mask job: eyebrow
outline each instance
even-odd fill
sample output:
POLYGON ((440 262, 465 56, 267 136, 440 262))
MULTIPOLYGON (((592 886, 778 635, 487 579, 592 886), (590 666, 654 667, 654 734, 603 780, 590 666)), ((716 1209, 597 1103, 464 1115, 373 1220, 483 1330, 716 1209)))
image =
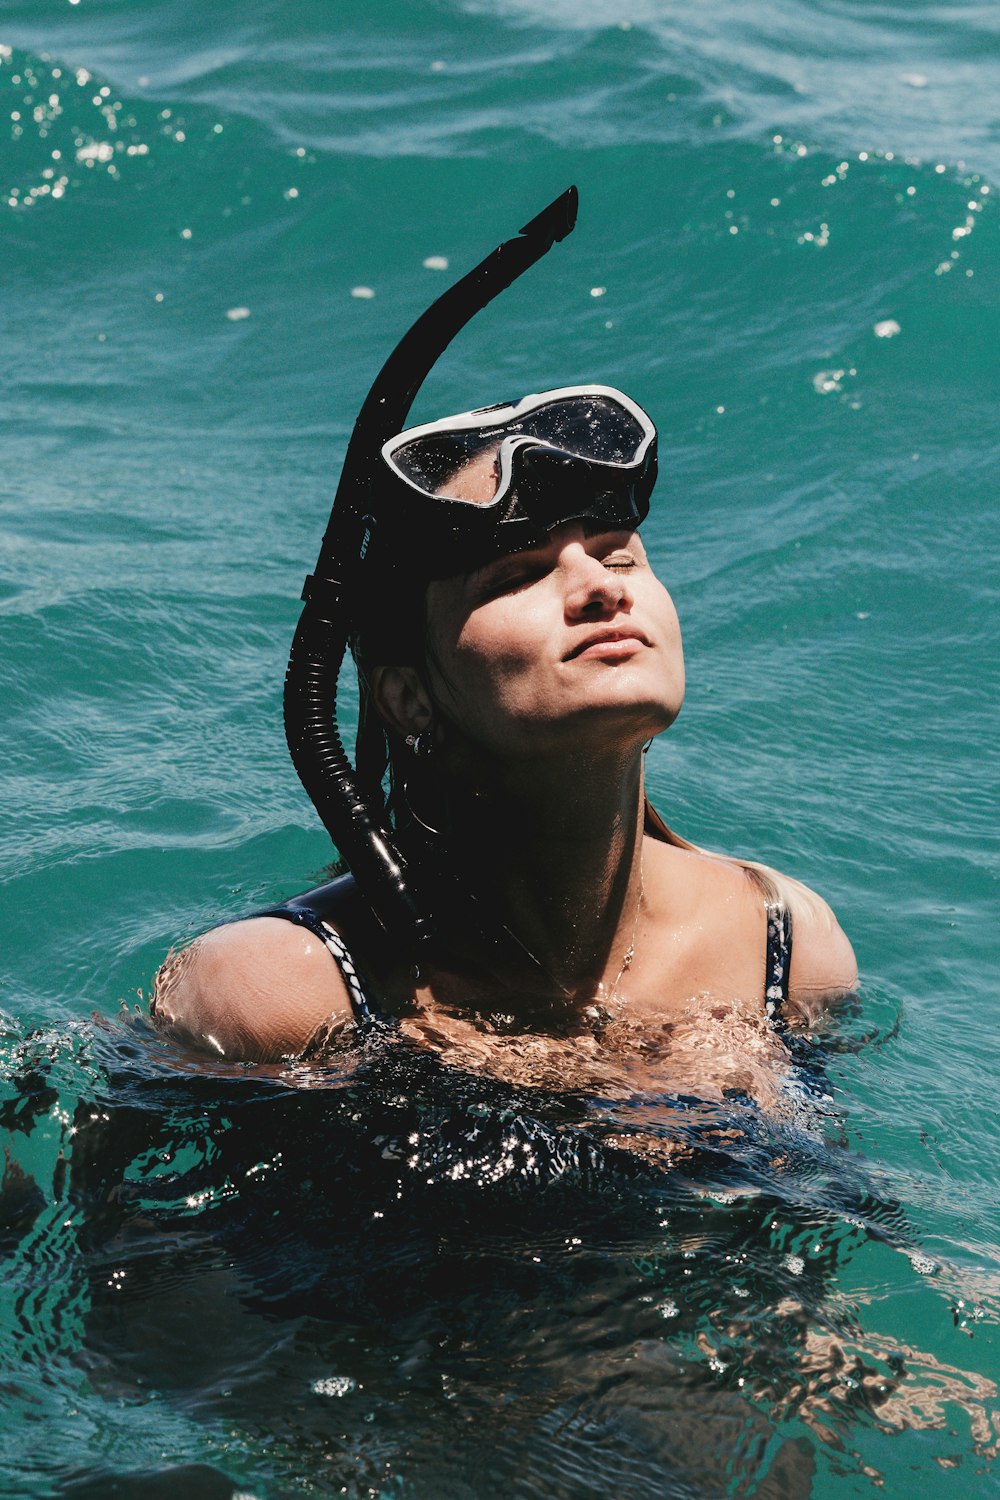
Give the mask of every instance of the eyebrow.
MULTIPOLYGON (((544 553, 552 543, 551 531, 544 540, 512 552, 500 554, 466 573, 464 577, 471 585, 489 577, 505 563, 516 563, 520 560, 529 558, 534 554, 544 553)), ((638 537, 638 527, 617 527, 606 530, 599 526, 590 527, 585 518, 582 522, 587 540, 600 536, 621 538, 630 540, 638 537)))

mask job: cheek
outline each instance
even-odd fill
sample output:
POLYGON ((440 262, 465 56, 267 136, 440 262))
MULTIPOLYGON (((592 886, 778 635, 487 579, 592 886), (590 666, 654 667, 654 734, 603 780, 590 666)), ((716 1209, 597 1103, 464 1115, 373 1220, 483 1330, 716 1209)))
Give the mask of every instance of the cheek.
POLYGON ((659 612, 659 634, 663 644, 665 670, 669 677, 673 691, 678 697, 677 705, 678 711, 684 694, 685 682, 685 672, 682 637, 678 614, 670 596, 664 588, 662 592, 663 597, 659 612))
POLYGON ((472 720, 490 720, 497 713, 507 716, 526 705, 539 690, 540 653, 546 636, 540 610, 523 595, 514 595, 482 605, 463 618, 442 622, 432 635, 436 685, 442 692, 442 706, 458 723, 473 728, 472 720))
POLYGON ((471 683, 477 683, 492 693, 507 696, 511 690, 537 667, 545 633, 537 617, 540 611, 524 595, 508 597, 473 612, 468 618, 455 643, 455 655, 471 683), (519 609, 514 601, 519 598, 524 601, 519 609))
POLYGON ((683 651, 682 638, 679 618, 671 597, 664 591, 664 602, 661 611, 663 638, 669 649, 676 657, 680 671, 683 673, 683 651))

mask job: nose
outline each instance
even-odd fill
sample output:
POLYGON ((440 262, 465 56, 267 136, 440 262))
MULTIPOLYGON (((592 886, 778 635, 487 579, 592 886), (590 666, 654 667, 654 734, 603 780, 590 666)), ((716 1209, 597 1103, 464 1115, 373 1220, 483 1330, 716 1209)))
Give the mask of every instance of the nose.
POLYGON ((567 576, 565 607, 567 620, 592 619, 609 619, 620 613, 629 613, 634 602, 627 575, 610 569, 597 557, 593 556, 578 542, 565 547, 561 561, 567 576))

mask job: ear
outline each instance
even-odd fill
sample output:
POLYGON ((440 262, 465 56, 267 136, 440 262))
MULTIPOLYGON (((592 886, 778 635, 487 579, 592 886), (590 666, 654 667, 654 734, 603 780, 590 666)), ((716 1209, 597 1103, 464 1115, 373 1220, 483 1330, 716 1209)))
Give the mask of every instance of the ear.
POLYGON ((405 666, 378 666, 373 669, 370 680, 370 689, 376 708, 389 727, 402 736, 420 734, 429 724, 433 716, 433 705, 417 667, 405 666))

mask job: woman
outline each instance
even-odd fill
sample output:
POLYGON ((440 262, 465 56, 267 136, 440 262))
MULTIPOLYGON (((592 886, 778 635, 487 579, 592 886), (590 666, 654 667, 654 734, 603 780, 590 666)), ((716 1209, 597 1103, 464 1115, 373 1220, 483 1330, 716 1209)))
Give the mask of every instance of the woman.
MULTIPOLYGON (((306 1055, 359 1023, 389 1022, 397 1034, 437 1050, 445 1059, 523 1082, 775 1097, 788 1056, 780 1034, 784 1026, 808 1023, 829 997, 850 990, 857 980, 849 943, 825 902, 797 883, 762 868, 700 851, 670 832, 644 799, 643 747, 671 725, 681 707, 685 680, 679 625, 673 603, 648 563, 638 529, 655 479, 655 429, 635 402, 606 387, 572 387, 389 435, 383 430, 376 460, 365 413, 393 407, 377 382, 356 428, 342 484, 350 480, 349 521, 362 540, 352 553, 338 531, 341 581, 355 559, 348 615, 363 690, 358 779, 369 803, 377 803, 387 754, 393 788, 378 827, 422 883, 422 900, 434 910, 437 938, 421 950, 370 920, 360 857, 346 898, 342 881, 271 913, 223 926, 166 963, 157 982, 154 1013, 160 1025, 231 1060, 264 1061, 306 1055)), ((316 608, 332 614, 323 592, 341 591, 328 557, 316 571, 303 620, 316 608)), ((404 413, 422 376, 406 385, 404 413)))

